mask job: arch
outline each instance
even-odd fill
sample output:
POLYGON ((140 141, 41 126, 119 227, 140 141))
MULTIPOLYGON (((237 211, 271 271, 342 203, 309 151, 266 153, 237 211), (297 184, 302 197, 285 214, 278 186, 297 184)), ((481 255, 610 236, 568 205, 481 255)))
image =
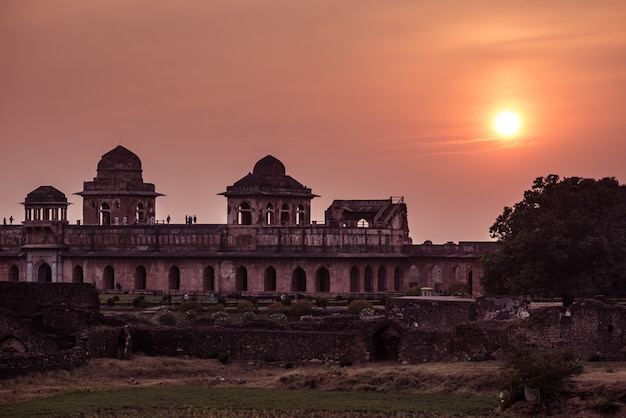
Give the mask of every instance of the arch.
POLYGON ((40 282, 48 282, 46 283, 52 282, 52 271, 51 267, 48 263, 44 261, 39 261, 41 262, 36 265, 36 271, 37 281, 40 282))
POLYGON ((136 218, 137 222, 145 222, 146 220, 146 214, 144 204, 140 202, 141 203, 138 203, 136 210, 136 218))
POLYGON ((252 210, 251 206, 249 202, 243 201, 245 202, 241 202, 237 208, 237 225, 252 225, 252 210))
POLYGON ((460 265, 459 267, 458 265, 453 268, 454 281, 460 281, 460 265))
POLYGON ((402 272, 400 266, 396 266, 394 269, 394 275, 393 288, 394 292, 401 292, 402 290, 402 272))
POLYGON ((304 205, 302 203, 297 206, 296 213, 296 224, 299 225, 304 225, 306 222, 306 213, 304 205))
POLYGON ((437 294, 443 290, 442 279, 443 274, 442 273, 442 269, 440 266, 436 265, 432 268, 432 281, 434 290, 437 294))
POLYGON ((324 267, 320 267, 316 272, 315 279, 315 286, 316 292, 326 293, 330 292, 330 274, 328 270, 324 267))
POLYGON ((178 266, 174 265, 172 265, 169 270, 168 277, 168 288, 171 289, 175 290, 179 290, 181 286, 180 279, 180 270, 178 266))
POLYGON ((468 273, 467 277, 468 293, 469 295, 473 295, 473 270, 470 270, 468 273))
POLYGON ((111 218, 110 205, 107 203, 102 203, 100 206, 100 224, 103 225, 110 225, 111 223, 111 218))
POLYGON ((135 271, 134 284, 134 288, 138 290, 146 290, 147 288, 147 275, 145 267, 142 265, 140 265, 136 267, 135 271))
POLYGON ((236 271, 236 278, 235 283, 236 291, 240 292, 249 290, 248 289, 248 274, 247 269, 243 266, 239 266, 236 271))
POLYGON ((350 292, 351 292, 355 293, 360 291, 360 285, 359 287, 360 282, 359 278, 360 274, 359 270, 357 266, 353 266, 350 271, 350 292))
POLYGON ((8 274, 8 281, 12 282, 16 282, 19 281, 19 269, 16 265, 12 265, 9 267, 8 274))
POLYGON ((84 274, 82 266, 78 265, 77 265, 73 267, 72 272, 72 282, 75 283, 83 283, 84 281, 84 274))
POLYGON ((110 265, 108 265, 104 268, 103 273, 103 289, 114 289, 115 285, 115 276, 113 267, 110 265))
POLYGON ((419 286, 420 280, 420 274, 419 269, 416 265, 411 265, 409 269, 409 287, 414 287, 419 286))
POLYGON ((275 222, 275 216, 273 203, 269 202, 266 206, 265 221, 267 225, 273 225, 275 222))
POLYGON ((365 270, 364 275, 364 291, 367 292, 372 292, 374 291, 373 284, 373 272, 372 268, 368 265, 365 270))
POLYGON ((292 276, 292 292, 306 292, 306 273, 300 266, 294 269, 292 276))
POLYGON ((387 289, 387 281, 386 283, 387 274, 386 267, 381 265, 378 270, 378 277, 377 290, 380 292, 385 292, 387 289))
POLYGON ((272 292, 276 291, 276 270, 271 266, 270 266, 265 269, 264 274, 264 291, 268 292, 272 292))
POLYGON ((213 267, 211 266, 206 266, 203 271, 203 290, 206 291, 214 291, 215 289, 215 272, 213 267))
POLYGON ((290 220, 290 211, 289 206, 287 203, 283 203, 280 210, 280 221, 281 225, 285 225, 289 224, 290 220))

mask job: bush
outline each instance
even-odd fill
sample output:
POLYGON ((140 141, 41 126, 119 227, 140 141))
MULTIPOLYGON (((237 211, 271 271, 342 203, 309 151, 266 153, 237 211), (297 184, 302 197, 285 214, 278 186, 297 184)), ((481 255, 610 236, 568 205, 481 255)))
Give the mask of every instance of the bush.
POLYGON ((172 312, 167 310, 160 314, 158 318, 158 322, 162 325, 174 325, 176 322, 175 318, 172 312))
POLYGON ((286 314, 278 312, 277 313, 273 313, 270 315, 270 319, 275 322, 286 322, 287 320, 286 314))
POLYGON ((186 319, 190 320, 194 319, 198 316, 198 312, 195 310, 192 309, 185 311, 186 319))
POLYGON ((313 303, 309 301, 305 300, 300 300, 291 304, 288 311, 290 315, 300 317, 312 314, 313 310, 313 303))
POLYGON ((254 321, 255 317, 255 313, 251 311, 247 311, 242 314, 242 320, 244 323, 248 323, 249 322, 254 321))
POLYGON ((107 306, 111 307, 115 306, 116 301, 115 298, 111 297, 113 298, 108 298, 106 302, 106 304, 107 306))
POLYGON ((179 306, 179 310, 186 311, 193 310, 198 312, 202 310, 201 305, 198 301, 188 300, 187 301, 181 302, 179 306))
POLYGON ((293 363, 291 362, 287 362, 284 364, 284 368, 287 369, 292 369, 293 367, 293 363))
POLYGON ((268 305, 267 306, 267 313, 271 316, 272 314, 279 313, 284 314, 287 310, 287 308, 283 303, 279 302, 274 302, 268 305))
POLYGON ((229 322, 229 314, 224 311, 219 311, 214 313, 213 313, 211 317, 213 321, 219 324, 225 324, 229 322))
POLYGON ((364 308, 365 309, 373 309, 373 305, 371 302, 363 300, 354 300, 349 304, 348 308, 348 312, 355 315, 360 315, 364 308))
POLYGON ((451 283, 448 290, 450 294, 460 296, 464 296, 468 294, 469 292, 469 288, 467 284, 463 282, 457 281, 452 283, 451 283))
POLYGON ((603 415, 612 415, 616 414, 619 409, 619 406, 612 398, 604 397, 594 408, 595 411, 603 415))
POLYGON ((359 314, 361 317, 372 316, 376 315, 376 313, 375 309, 371 308, 365 308, 361 310, 359 314))
POLYGON ((404 293, 405 296, 421 296, 421 287, 419 286, 413 286, 406 290, 404 293))
POLYGON ((318 307, 322 308, 326 308, 328 304, 328 300, 326 298, 318 297, 315 302, 315 306, 318 307))
POLYGON ((352 360, 348 358, 342 358, 341 360, 340 358, 339 365, 341 367, 345 367, 352 366, 352 360))
POLYGON ((247 300, 239 300, 236 307, 238 313, 252 312, 255 310, 255 306, 251 301, 247 300))
POLYGON ((229 354, 225 352, 220 352, 218 355, 217 359, 220 363, 225 364, 227 364, 229 360, 229 354))
POLYGON ((210 313, 214 313, 222 311, 225 311, 225 306, 222 304, 217 304, 213 305, 210 305, 208 309, 208 310, 210 313))
POLYGON ((337 295, 335 298, 336 301, 340 302, 344 300, 344 297, 341 295, 337 295))
POLYGON ((138 306, 139 308, 144 309, 149 307, 153 305, 148 301, 146 300, 140 300, 138 306))
POLYGON ((227 302, 225 297, 223 296, 218 296, 217 299, 217 303, 226 306, 226 302, 227 302))
POLYGON ((503 406, 506 407, 524 398, 524 387, 539 388, 541 399, 552 399, 559 395, 565 383, 571 376, 580 374, 584 371, 582 363, 571 350, 557 351, 534 350, 525 347, 511 350, 507 361, 503 368, 503 383, 507 391, 503 406))
POLYGON ((133 299, 132 304, 134 308, 140 307, 140 303, 143 301, 145 301, 145 297, 142 295, 139 296, 133 299))

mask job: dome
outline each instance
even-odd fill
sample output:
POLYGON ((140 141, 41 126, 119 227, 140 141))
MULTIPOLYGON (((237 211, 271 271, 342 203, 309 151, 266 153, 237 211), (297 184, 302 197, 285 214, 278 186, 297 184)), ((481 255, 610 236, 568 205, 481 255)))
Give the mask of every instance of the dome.
POLYGON ((268 155, 257 162, 254 167, 253 172, 254 175, 269 176, 286 176, 286 170, 284 164, 273 156, 268 155))
POLYGON ((103 155, 98 165, 97 170, 99 171, 120 170, 141 171, 141 161, 138 156, 129 150, 121 146, 117 146, 116 148, 103 155))
POLYGON ((45 204, 49 203, 62 204, 67 204, 67 199, 64 193, 55 188, 51 186, 40 186, 40 187, 28 194, 26 197, 24 204, 45 204))

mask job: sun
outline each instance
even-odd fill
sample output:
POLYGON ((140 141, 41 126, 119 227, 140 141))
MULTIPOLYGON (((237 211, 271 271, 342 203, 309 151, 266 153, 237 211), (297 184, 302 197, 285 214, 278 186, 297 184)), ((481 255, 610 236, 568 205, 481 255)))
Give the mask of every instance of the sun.
POLYGON ((513 111, 507 110, 498 113, 495 118, 493 122, 496 130, 500 135, 505 136, 510 136, 514 135, 520 131, 521 125, 521 118, 518 113, 513 111))

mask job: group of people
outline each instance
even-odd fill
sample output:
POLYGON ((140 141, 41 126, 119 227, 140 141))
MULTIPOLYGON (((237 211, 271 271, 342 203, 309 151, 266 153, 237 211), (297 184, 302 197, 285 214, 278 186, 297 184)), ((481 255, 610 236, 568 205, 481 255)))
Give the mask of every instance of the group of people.
MULTIPOLYGON (((14 220, 13 216, 10 216, 9 221, 12 226, 14 220)), ((3 219, 3 225, 7 225, 7 219, 5 216, 3 219)), ((195 216, 194 217, 195 219, 195 216)))
POLYGON ((185 223, 189 225, 197 223, 197 219, 196 215, 191 216, 186 215, 185 219, 185 223))

